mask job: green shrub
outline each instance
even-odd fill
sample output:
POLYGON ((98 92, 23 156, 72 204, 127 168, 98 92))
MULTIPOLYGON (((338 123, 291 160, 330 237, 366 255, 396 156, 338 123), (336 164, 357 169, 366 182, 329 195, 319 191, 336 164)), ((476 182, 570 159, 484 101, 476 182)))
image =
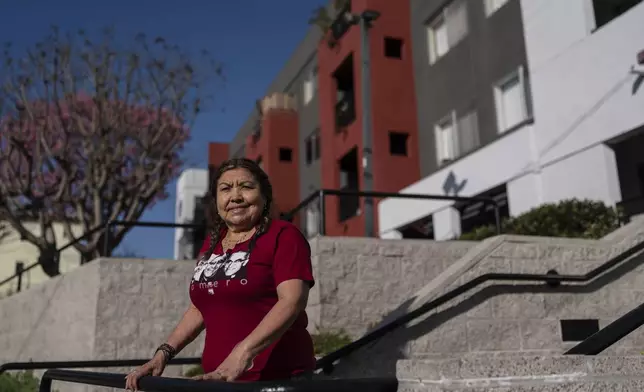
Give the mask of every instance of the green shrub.
POLYGON ((341 330, 336 332, 328 331, 324 332, 320 332, 316 334, 311 335, 313 340, 315 355, 324 355, 334 351, 352 342, 351 338, 341 330))
POLYGON ((183 373, 184 377, 193 377, 195 376, 204 374, 204 371, 200 364, 189 369, 183 373))
MULTIPOLYGON (((622 221, 622 215, 620 210, 605 205, 601 202, 588 200, 569 199, 554 203, 544 204, 516 217, 507 219, 502 224, 502 234, 510 234, 534 236, 598 239, 619 228, 622 221)), ((495 226, 491 225, 477 228, 471 232, 462 235, 459 239, 464 240, 480 240, 497 235, 495 226)))
POLYGON ((5 373, 0 375, 0 392, 34 392, 38 391, 40 382, 38 378, 36 378, 30 370, 25 372, 11 373, 5 373))

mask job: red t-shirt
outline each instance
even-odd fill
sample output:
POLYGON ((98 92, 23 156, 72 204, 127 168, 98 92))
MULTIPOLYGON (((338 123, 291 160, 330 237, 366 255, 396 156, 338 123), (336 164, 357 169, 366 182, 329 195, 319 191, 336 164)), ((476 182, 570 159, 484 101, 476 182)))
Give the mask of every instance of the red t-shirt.
MULTIPOLYGON (((292 279, 299 279, 308 282, 311 287, 314 283, 309 243, 295 226, 285 221, 273 220, 266 232, 258 238, 252 252, 248 254, 249 240, 224 253, 220 241, 209 260, 199 259, 190 286, 190 298, 204 318, 206 335, 202 359, 202 365, 205 372, 212 372, 221 364, 237 344, 246 338, 258 325, 278 300, 276 288, 281 282, 292 279)), ((306 328, 308 323, 306 312, 302 311, 296 320, 280 339, 272 344, 255 358, 252 367, 240 377, 238 381, 252 381, 284 379, 314 369, 315 361, 312 339, 306 328)), ((210 247, 209 239, 205 240, 200 256, 210 247)))

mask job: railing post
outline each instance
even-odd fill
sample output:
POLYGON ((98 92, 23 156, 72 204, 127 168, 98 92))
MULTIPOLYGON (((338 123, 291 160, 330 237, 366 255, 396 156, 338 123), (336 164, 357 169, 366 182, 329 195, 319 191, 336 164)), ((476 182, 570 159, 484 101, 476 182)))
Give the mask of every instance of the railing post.
POLYGON ((319 206, 318 211, 319 209, 319 218, 318 222, 319 226, 318 231, 319 235, 324 236, 325 234, 325 193, 324 189, 320 189, 319 192, 318 200, 319 206))
POLYGON ((45 372, 41 379, 39 387, 39 392, 51 392, 52 383, 52 379, 49 376, 48 372, 45 372))
POLYGON ((24 272, 24 263, 20 261, 16 262, 15 270, 15 272, 17 279, 17 285, 16 292, 20 292, 22 288, 22 280, 24 272))
POLYGON ((497 201, 494 202, 495 216, 495 223, 496 227, 497 235, 501 235, 502 233, 502 227, 500 213, 500 209, 499 205, 497 201))

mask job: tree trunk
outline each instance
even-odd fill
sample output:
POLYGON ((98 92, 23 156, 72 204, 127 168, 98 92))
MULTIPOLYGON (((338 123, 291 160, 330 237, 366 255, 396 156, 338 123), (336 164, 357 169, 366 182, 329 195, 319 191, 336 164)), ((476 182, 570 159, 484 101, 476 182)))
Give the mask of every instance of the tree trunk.
POLYGON ((40 254, 38 260, 38 262, 41 266, 44 272, 50 277, 54 277, 60 275, 60 254, 53 245, 49 245, 45 248, 40 250, 40 254))

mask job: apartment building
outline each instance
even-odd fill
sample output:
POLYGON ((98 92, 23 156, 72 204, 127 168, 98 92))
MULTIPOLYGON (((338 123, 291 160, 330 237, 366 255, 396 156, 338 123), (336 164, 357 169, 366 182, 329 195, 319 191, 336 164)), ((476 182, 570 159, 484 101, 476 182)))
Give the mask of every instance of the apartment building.
MULTIPOLYGON (((361 82, 362 58, 359 26, 347 25, 345 34, 336 42, 322 37, 319 27, 312 27, 270 86, 265 96, 229 145, 231 157, 247 156, 260 162, 273 181, 278 212, 288 212, 313 193, 321 189, 359 190, 362 179, 362 115, 361 82)), ((410 20, 412 14, 409 1, 392 2, 385 0, 353 0, 345 11, 358 14, 368 9, 378 11, 381 15, 370 30, 369 60, 371 65, 372 169, 371 177, 375 191, 395 192, 420 179, 418 140, 410 20)), ((325 234, 330 235, 364 235, 365 221, 362 213, 364 200, 360 198, 326 196, 325 201, 325 234)), ((320 213, 317 205, 312 204, 296 219, 310 236, 317 232, 320 213)))
MULTIPOLYGON (((489 198, 496 200, 502 216, 516 215, 545 202, 571 197, 598 199, 613 204, 644 195, 633 159, 638 145, 634 140, 641 123, 642 94, 631 94, 635 57, 642 48, 642 0, 402 0, 352 0, 345 12, 356 15, 375 10, 379 15, 369 30, 370 98, 372 181, 374 191, 489 198)), ((362 96, 363 55, 359 25, 338 23, 334 27, 338 41, 323 37, 317 27, 312 27, 229 146, 230 156, 244 156, 259 160, 273 180, 280 213, 288 211, 319 189, 361 190, 363 181, 362 96)), ((494 220, 494 210, 480 203, 391 198, 377 201, 376 225, 380 236, 388 238, 424 238, 449 239, 494 220)), ((326 235, 365 235, 364 199, 327 196, 324 213, 326 235)), ((316 234, 321 213, 313 204, 297 220, 309 235, 316 234)))
MULTIPOLYGON (((506 0, 441 2, 438 11, 431 9, 430 2, 415 1, 418 17, 412 28, 417 39, 414 53, 419 107, 426 105, 425 115, 419 110, 422 157, 423 178, 404 189, 403 193, 445 193, 463 196, 485 196, 494 198, 502 205, 504 214, 514 216, 541 204, 574 197, 600 200, 610 205, 623 204, 629 214, 642 213, 641 204, 630 202, 644 197, 644 91, 638 92, 636 82, 643 69, 644 29, 644 5, 643 1, 595 0, 506 0), (433 14, 424 25, 420 23, 426 14, 433 14), (473 106, 466 106, 469 91, 473 106), (472 122, 470 113, 476 113, 477 119, 472 122)), ((454 238, 474 225, 491 220, 490 213, 481 206, 449 202, 387 199, 379 203, 380 235, 387 238, 414 236, 424 227, 424 235, 438 239, 454 238)))

